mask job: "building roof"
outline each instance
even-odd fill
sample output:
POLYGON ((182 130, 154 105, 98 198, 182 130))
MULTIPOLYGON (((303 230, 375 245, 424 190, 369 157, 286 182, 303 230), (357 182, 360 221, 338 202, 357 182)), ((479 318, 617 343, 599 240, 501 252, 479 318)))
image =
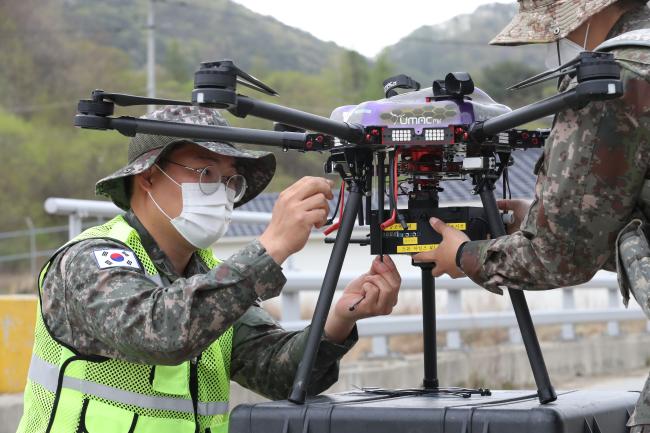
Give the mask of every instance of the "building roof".
MULTIPOLYGON (((533 172, 534 167, 542 152, 541 149, 516 150, 512 155, 514 163, 509 169, 510 187, 513 198, 532 198, 534 194, 534 188, 536 177, 533 172)), ((449 181, 442 184, 444 190, 439 194, 441 204, 446 205, 456 202, 479 201, 478 197, 471 194, 472 186, 470 181, 449 181)), ((279 194, 280 193, 264 193, 242 206, 237 210, 255 212, 271 212, 279 194)), ((227 237, 253 237, 258 236, 265 230, 266 224, 250 224, 232 223, 227 232, 227 237)), ((499 198, 502 194, 501 182, 498 182, 495 193, 499 198)), ((334 203, 335 205, 338 194, 336 190, 334 203)))

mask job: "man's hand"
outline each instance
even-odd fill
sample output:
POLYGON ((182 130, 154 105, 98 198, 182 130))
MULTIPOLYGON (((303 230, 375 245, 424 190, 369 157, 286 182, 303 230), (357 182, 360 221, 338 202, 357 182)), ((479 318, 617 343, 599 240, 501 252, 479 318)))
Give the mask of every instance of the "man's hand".
POLYGON ((313 227, 320 228, 326 223, 329 210, 328 201, 334 197, 331 191, 333 183, 327 179, 315 177, 304 177, 280 193, 279 197, 273 208, 271 221, 259 240, 271 257, 279 264, 285 261, 287 257, 303 248, 313 227))
POLYGON ((383 255, 383 263, 378 255, 373 261, 370 270, 349 283, 338 302, 330 313, 325 326, 325 332, 329 340, 340 343, 346 339, 352 330, 357 320, 364 318, 390 314, 397 302, 399 289, 401 284, 401 278, 394 263, 389 256, 383 255))
POLYGON ((430 218, 430 224, 443 238, 441 242, 436 249, 429 251, 416 254, 412 258, 414 262, 432 262, 436 265, 432 270, 432 276, 438 277, 446 273, 453 278, 457 278, 465 276, 462 270, 456 266, 455 260, 458 249, 462 243, 470 240, 466 234, 458 230, 447 225, 442 221, 436 218, 430 218))
POLYGON ((497 200, 497 206, 500 210, 513 212, 514 221, 510 224, 507 225, 507 233, 511 234, 519 230, 523 220, 527 214, 530 207, 530 201, 519 199, 505 199, 501 200, 497 200))

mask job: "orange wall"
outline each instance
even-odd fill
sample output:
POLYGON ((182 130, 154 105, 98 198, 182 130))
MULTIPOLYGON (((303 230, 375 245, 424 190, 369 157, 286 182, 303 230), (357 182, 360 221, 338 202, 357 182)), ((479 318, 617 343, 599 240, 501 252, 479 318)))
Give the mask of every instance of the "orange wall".
POLYGON ((38 297, 30 295, 2 295, 0 301, 0 393, 15 393, 22 392, 25 385, 33 343, 36 312, 38 297))

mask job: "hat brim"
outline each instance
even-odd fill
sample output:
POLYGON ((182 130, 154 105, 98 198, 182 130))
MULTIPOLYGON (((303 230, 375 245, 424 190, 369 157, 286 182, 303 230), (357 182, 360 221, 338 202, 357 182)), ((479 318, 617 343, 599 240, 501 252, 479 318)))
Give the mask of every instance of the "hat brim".
POLYGON ((594 0, 586 2, 578 2, 571 0, 560 0, 526 11, 519 11, 507 26, 488 43, 492 45, 510 46, 552 42, 564 38, 575 30, 592 16, 618 0, 594 0))
POLYGON ((108 197, 121 209, 126 210, 130 208, 129 178, 150 168, 165 154, 172 150, 176 145, 183 143, 192 143, 204 148, 218 155, 233 157, 235 161, 235 166, 238 173, 246 178, 247 188, 244 197, 233 206, 238 207, 253 199, 267 187, 274 175, 276 166, 276 162, 274 154, 270 152, 246 150, 240 149, 229 143, 213 142, 202 142, 184 139, 170 138, 165 145, 148 151, 137 157, 129 164, 97 182, 95 188, 96 194, 108 197))

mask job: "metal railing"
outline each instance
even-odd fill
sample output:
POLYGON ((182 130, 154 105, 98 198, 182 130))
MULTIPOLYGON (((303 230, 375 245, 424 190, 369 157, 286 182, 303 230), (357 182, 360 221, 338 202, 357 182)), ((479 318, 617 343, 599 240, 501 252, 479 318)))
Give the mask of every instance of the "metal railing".
MULTIPOLYGON (((535 325, 561 325, 560 339, 567 341, 576 339, 575 325, 585 323, 607 323, 606 336, 617 336, 621 334, 619 322, 645 319, 645 315, 632 301, 629 309, 623 309, 616 274, 609 272, 599 271, 590 282, 562 289, 562 308, 553 310, 531 311, 535 325), (578 290, 607 290, 608 298, 608 308, 590 309, 576 309, 575 295, 578 290)), ((520 343, 521 339, 514 312, 507 310, 468 314, 462 311, 463 292, 484 290, 467 278, 453 279, 445 276, 436 279, 436 291, 447 291, 447 313, 437 315, 437 331, 446 333, 446 349, 462 349, 461 331, 466 330, 504 328, 509 328, 509 338, 511 343, 520 343)), ((422 315, 414 315, 394 315, 387 317, 378 317, 361 320, 358 324, 359 336, 372 337, 372 356, 388 356, 388 336, 405 334, 418 334, 422 332, 422 315)), ((296 330, 304 328, 309 322, 300 319, 300 292, 319 291, 323 276, 317 273, 295 272, 286 272, 287 282, 281 296, 281 323, 287 330, 296 330)), ((402 277, 402 285, 400 291, 409 290, 421 290, 420 275, 407 274, 402 277)), ((342 274, 339 286, 344 286, 357 275, 342 274)))
MULTIPOLYGON (((43 239, 37 243, 37 239, 43 236, 54 236, 47 244, 53 244, 52 240, 59 247, 66 239, 71 239, 79 234, 84 229, 102 222, 124 212, 111 202, 60 198, 48 198, 44 204, 45 211, 51 214, 68 216, 68 225, 38 228, 34 226, 30 218, 25 218, 27 229, 4 232, 0 232, 0 260, 0 265, 15 266, 21 262, 29 262, 30 275, 36 275, 43 259, 47 258, 55 252, 56 248, 43 247, 43 239), (87 221, 90 217, 93 221, 87 221)), ((246 224, 253 224, 268 223, 271 213, 234 211, 232 217, 235 222, 246 224)))
MULTIPOLYGON (((43 205, 47 213, 58 215, 67 215, 69 220, 69 238, 72 238, 81 233, 82 223, 83 219, 91 217, 110 218, 124 212, 111 202, 103 201, 84 200, 61 198, 48 198, 43 205)), ((264 224, 270 221, 271 214, 263 212, 249 212, 234 210, 232 214, 232 221, 245 224, 264 224)))
MULTIPOLYGON (((30 219, 26 218, 27 229, 4 232, 0 232, 0 266, 4 270, 5 267, 13 272, 17 269, 24 268, 24 264, 28 263, 30 275, 35 275, 42 260, 52 255, 56 250, 52 248, 44 247, 43 236, 51 241, 51 238, 65 240, 65 234, 68 229, 67 226, 46 227, 42 228, 35 227, 30 219)), ((51 246, 52 242, 46 242, 51 246)))
MULTIPOLYGON (((622 309, 616 274, 600 271, 590 282, 577 286, 562 289, 562 309, 546 311, 531 311, 536 325, 561 325, 561 339, 571 340, 576 338, 575 325, 594 322, 607 323, 606 335, 613 336, 621 335, 619 322, 646 319, 643 313, 639 308, 622 309), (576 309, 575 290, 602 289, 608 292, 608 309, 576 309)), ((475 329, 508 328, 510 341, 517 344, 521 338, 514 313, 509 311, 467 314, 462 309, 463 291, 482 289, 467 278, 453 280, 447 277, 436 278, 436 290, 447 291, 447 313, 437 315, 437 330, 446 333, 446 348, 451 349, 462 349, 461 331, 475 329)), ((388 338, 393 335, 422 333, 422 315, 392 315, 361 320, 358 324, 359 336, 372 337, 372 355, 383 356, 388 355, 388 338)), ((323 274, 286 270, 287 282, 281 296, 281 323, 288 330, 303 329, 309 322, 300 319, 300 293, 320 290, 323 274)), ((49 198, 45 203, 46 212, 69 216, 68 236, 72 237, 80 232, 83 219, 91 217, 109 218, 122 211, 110 202, 49 198)), ((252 224, 269 223, 271 213, 233 211, 233 221, 252 224)), ((403 275, 401 290, 420 290, 420 275, 403 275)), ((343 287, 357 275, 342 274, 338 286, 343 287)))

